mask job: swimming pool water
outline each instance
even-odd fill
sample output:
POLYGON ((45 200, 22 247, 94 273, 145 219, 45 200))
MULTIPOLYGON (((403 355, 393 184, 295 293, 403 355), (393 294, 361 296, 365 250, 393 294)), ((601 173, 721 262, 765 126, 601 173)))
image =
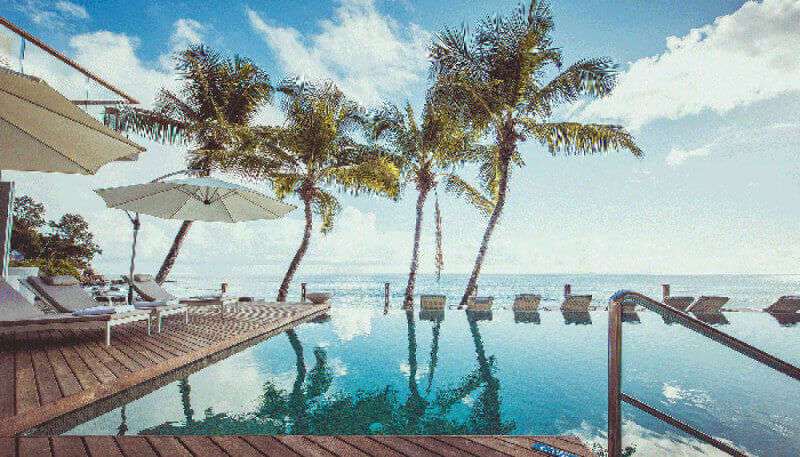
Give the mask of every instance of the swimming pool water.
MULTIPOLYGON (((576 434, 589 442, 604 443, 607 402, 607 312, 595 311, 581 319, 567 319, 558 311, 546 311, 524 318, 508 310, 494 310, 490 320, 471 319, 464 311, 447 310, 443 320, 424 320, 419 314, 393 310, 386 315, 373 307, 334 308, 326 322, 303 324, 293 332, 283 333, 70 430, 69 434, 369 434, 576 434)), ((675 324, 669 326, 655 313, 640 312, 638 321, 623 325, 623 391, 707 433, 729 441, 757 456, 800 456, 800 384, 675 324)), ((624 404, 624 445, 637 446, 637 455, 723 455, 624 404)), ((800 364, 800 325, 782 325, 764 313, 725 313, 728 323, 719 328, 794 364, 800 364)))

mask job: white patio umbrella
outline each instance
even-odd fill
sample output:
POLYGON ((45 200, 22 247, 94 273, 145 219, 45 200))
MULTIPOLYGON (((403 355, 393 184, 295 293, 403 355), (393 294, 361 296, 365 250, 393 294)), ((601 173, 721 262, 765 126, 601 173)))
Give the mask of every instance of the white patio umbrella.
POLYGON ((95 173, 101 167, 109 162, 127 157, 134 156, 145 149, 104 125, 40 79, 0 67, 0 170, 40 171, 90 175, 95 173))
MULTIPOLYGON (((40 79, 0 67, 0 171, 7 170, 53 172, 89 175, 94 173, 102 166, 109 162, 126 157, 136 157, 144 148, 108 128, 40 79)), ((0 234, 1 261, 0 277, 6 275, 12 221, 13 183, 0 183, 0 234)))
MULTIPOLYGON (((166 219, 232 223, 255 220, 281 218, 297 207, 267 196, 249 188, 210 177, 193 176, 177 179, 166 179, 178 174, 198 174, 196 170, 185 170, 161 177, 148 183, 95 190, 104 200, 109 208, 123 209, 127 212, 134 229, 129 281, 132 281, 135 267, 136 240, 140 224, 139 213, 166 219)), ((132 283, 129 292, 129 301, 132 301, 132 283)))

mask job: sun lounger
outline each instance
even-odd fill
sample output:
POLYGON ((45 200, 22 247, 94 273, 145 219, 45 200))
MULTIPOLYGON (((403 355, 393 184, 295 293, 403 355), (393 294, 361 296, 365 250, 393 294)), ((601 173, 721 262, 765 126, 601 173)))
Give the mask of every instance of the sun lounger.
POLYGON ((720 312, 722 306, 729 301, 729 297, 713 296, 702 296, 686 309, 686 312, 697 313, 713 313, 720 312))
POLYGON ((694 300, 694 297, 684 296, 668 296, 663 299, 664 304, 681 311, 685 311, 691 304, 694 300))
POLYGON ((541 296, 536 294, 517 294, 515 298, 512 309, 516 311, 537 311, 540 304, 541 296))
POLYGON ((420 295, 420 308, 424 310, 441 310, 445 309, 446 296, 442 295, 420 295))
MULTIPOLYGON (((97 308, 100 303, 79 285, 78 281, 71 277, 42 277, 30 276, 21 282, 41 299, 62 313, 74 313, 90 308, 97 308)), ((174 301, 170 302, 160 301, 158 302, 138 302, 134 304, 136 309, 149 313, 151 319, 157 322, 157 331, 161 331, 161 320, 163 316, 187 312, 187 306, 174 301)), ((107 304, 112 305, 111 300, 107 304)))
POLYGON ((150 333, 149 312, 135 310, 117 313, 93 314, 92 308, 85 308, 82 315, 76 315, 72 313, 46 314, 29 302, 10 285, 5 280, 0 280, 0 333, 11 333, 50 330, 75 329, 97 329, 104 330, 106 345, 110 345, 112 327, 130 322, 147 321, 147 332, 150 333))
MULTIPOLYGON (((183 298, 176 297, 156 283, 152 275, 140 274, 136 274, 133 279, 132 284, 136 293, 146 300, 152 302, 166 301, 167 302, 176 300, 180 303, 189 306, 220 306, 220 315, 224 315, 224 307, 231 304, 235 305, 237 311, 239 311, 239 300, 235 297, 231 297, 223 295, 213 295, 183 298)), ((128 281, 128 275, 124 278, 128 281)))
POLYGON ((493 297, 480 297, 474 296, 468 298, 467 305, 467 310, 478 311, 491 311, 493 304, 493 297))
POLYGON ((102 304, 83 289, 78 280, 70 276, 59 276, 47 277, 29 276, 20 282, 35 294, 35 295, 61 313, 70 313, 82 310, 88 308, 94 308, 102 304))
POLYGON ((776 314, 786 314, 797 313, 800 309, 800 296, 781 296, 775 303, 762 310, 765 312, 776 314))
POLYGON ((561 306, 561 310, 567 312, 584 312, 588 311, 589 306, 592 300, 592 295, 581 295, 567 294, 564 299, 561 306))
POLYGON ((730 323, 728 319, 724 316, 722 312, 716 311, 718 312, 700 313, 694 313, 694 317, 703 322, 710 325, 726 325, 730 323))

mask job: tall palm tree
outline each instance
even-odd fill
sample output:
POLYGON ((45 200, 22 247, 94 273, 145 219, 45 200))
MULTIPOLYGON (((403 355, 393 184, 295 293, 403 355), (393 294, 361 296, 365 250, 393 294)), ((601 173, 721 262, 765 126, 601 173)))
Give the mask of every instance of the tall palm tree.
MULTIPOLYGON (((492 203, 476 189, 454 173, 455 167, 480 159, 484 148, 476 142, 478 135, 441 110, 437 110, 429 99, 424 106, 421 125, 417 123, 412 107, 407 103, 403 113, 396 105, 388 104, 376 113, 372 122, 371 140, 387 143, 400 160, 406 180, 415 185, 417 191, 416 214, 411 264, 403 304, 403 308, 413 308, 413 297, 419 261, 420 242, 425 202, 430 192, 436 189, 440 181, 444 182, 446 190, 467 198, 470 203, 486 215, 491 213, 492 203)), ((437 201, 436 209, 437 225, 437 274, 441 271, 441 224, 437 201)))
MULTIPOLYGON (((242 126, 249 124, 263 105, 270 101, 273 90, 269 76, 250 60, 237 56, 226 58, 202 45, 195 45, 177 54, 176 69, 183 82, 182 87, 176 92, 162 88, 157 97, 154 110, 133 109, 113 110, 106 113, 106 123, 122 131, 131 131, 160 142, 170 144, 180 142, 192 148, 188 154, 187 167, 207 176, 213 167, 211 156, 224 148, 233 132, 242 126)), ((165 281, 178 256, 179 252, 193 221, 184 221, 174 239, 173 243, 156 276, 156 280, 160 285, 165 281)))
POLYGON ((461 302, 463 306, 474 291, 491 236, 504 208, 511 165, 524 166, 518 150, 518 143, 531 139, 538 140, 551 154, 584 155, 625 148, 636 156, 643 155, 632 136, 619 125, 585 124, 552 120, 554 108, 565 103, 571 103, 583 97, 601 97, 609 94, 615 85, 615 69, 609 57, 584 59, 562 70, 562 52, 552 44, 553 19, 549 5, 546 1, 532 0, 529 7, 521 6, 508 17, 488 17, 479 23, 472 34, 466 28, 445 30, 437 36, 431 49, 432 75, 436 80, 432 95, 439 105, 451 107, 459 114, 471 120, 473 127, 493 135, 496 159, 481 169, 481 177, 486 185, 493 190, 495 205, 482 238, 472 273, 461 302), (554 67, 559 72, 551 81, 542 80, 554 67))
POLYGON ((346 97, 331 81, 314 84, 288 79, 278 89, 283 95, 282 107, 286 117, 285 123, 278 127, 258 127, 247 129, 240 134, 233 150, 219 155, 219 161, 224 168, 233 170, 242 177, 255 180, 265 180, 271 184, 280 199, 293 194, 300 199, 304 208, 305 227, 301 242, 288 268, 277 294, 277 301, 285 301, 292 280, 309 246, 315 213, 320 217, 322 234, 328 233, 332 229, 335 217, 342 208, 330 189, 335 189, 355 194, 363 193, 397 198, 400 190, 399 171, 391 157, 374 146, 360 144, 352 136, 361 132, 366 122, 364 108, 346 97))

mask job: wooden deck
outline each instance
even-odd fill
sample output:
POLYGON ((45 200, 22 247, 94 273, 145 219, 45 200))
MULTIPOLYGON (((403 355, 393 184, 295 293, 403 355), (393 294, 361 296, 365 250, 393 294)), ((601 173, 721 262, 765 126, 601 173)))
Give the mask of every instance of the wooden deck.
MULTIPOLYGON (((226 312, 223 318, 215 308, 198 308, 190 310, 188 327, 181 314, 165 318, 162 333, 147 335, 144 322, 115 327, 112 332, 112 345, 105 346, 102 332, 93 330, 42 331, 0 336, 0 436, 14 435, 39 427, 38 433, 57 434, 185 376, 243 349, 325 313, 329 305, 253 303, 242 306, 238 312, 226 312)), ((0 457, 5 457, 4 449, 0 449, 0 457)))
POLYGON ((307 436, 226 436, 104 436, 8 437, 0 438, 0 457, 220 457, 466 457, 534 457, 568 455, 536 450, 532 447, 544 445, 580 457, 594 457, 593 453, 576 437, 498 436, 307 436))

